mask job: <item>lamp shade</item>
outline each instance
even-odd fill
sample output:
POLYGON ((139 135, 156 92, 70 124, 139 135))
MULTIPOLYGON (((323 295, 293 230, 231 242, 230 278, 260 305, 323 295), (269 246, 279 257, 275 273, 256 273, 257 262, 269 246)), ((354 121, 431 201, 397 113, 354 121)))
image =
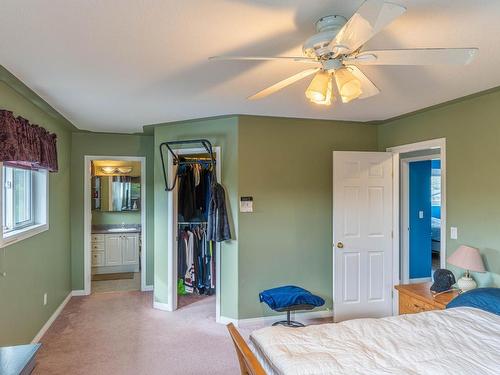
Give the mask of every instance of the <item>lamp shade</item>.
POLYGON ((446 260, 451 264, 455 266, 463 269, 472 271, 477 272, 486 272, 482 258, 478 249, 463 245, 462 245, 446 260))
POLYGON ((348 67, 343 67, 335 71, 335 76, 338 89, 343 102, 347 103, 354 99, 358 98, 362 93, 361 84, 359 80, 354 76, 348 67))
POLYGON ((305 93, 306 97, 312 102, 318 104, 322 104, 327 105, 331 104, 331 94, 332 90, 331 81, 332 78, 330 74, 324 71, 319 71, 315 76, 311 82, 305 93))

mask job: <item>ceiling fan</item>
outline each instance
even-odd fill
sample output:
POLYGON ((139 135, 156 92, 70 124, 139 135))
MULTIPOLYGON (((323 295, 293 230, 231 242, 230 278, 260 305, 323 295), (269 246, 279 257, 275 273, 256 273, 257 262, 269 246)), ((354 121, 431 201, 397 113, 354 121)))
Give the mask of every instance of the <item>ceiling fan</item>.
POLYGON ((366 0, 349 20, 341 16, 331 15, 323 17, 316 22, 317 33, 306 40, 302 48, 303 56, 296 57, 282 56, 269 57, 249 56, 215 56, 209 58, 216 60, 246 60, 255 61, 272 60, 311 63, 313 67, 300 72, 277 83, 249 97, 248 99, 260 99, 272 94, 300 80, 312 75, 315 75, 305 93, 310 101, 317 104, 330 105, 336 96, 340 96, 342 102, 347 103, 352 100, 366 98, 377 95, 380 91, 358 67, 364 65, 427 65, 442 64, 465 65, 471 62, 479 50, 475 48, 437 48, 361 51, 364 44, 385 27, 405 12, 406 8, 402 6, 380 0, 366 0))

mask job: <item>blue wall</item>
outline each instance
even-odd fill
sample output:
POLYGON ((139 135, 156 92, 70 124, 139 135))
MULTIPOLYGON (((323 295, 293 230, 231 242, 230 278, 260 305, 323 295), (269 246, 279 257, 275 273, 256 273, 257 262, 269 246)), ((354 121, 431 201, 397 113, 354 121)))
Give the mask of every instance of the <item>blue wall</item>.
POLYGON ((431 161, 410 162, 410 169, 410 193, 409 211, 410 219, 409 253, 410 257, 410 279, 430 277, 432 268, 431 237, 431 161), (419 218, 419 211, 423 211, 423 218, 419 218))

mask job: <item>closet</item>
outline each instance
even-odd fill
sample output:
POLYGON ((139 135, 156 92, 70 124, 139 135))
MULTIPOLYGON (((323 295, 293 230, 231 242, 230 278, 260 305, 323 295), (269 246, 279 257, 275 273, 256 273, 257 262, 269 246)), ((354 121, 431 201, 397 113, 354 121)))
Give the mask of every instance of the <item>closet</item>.
POLYGON ((178 301, 182 300, 183 296, 209 296, 215 294, 216 282, 216 242, 208 240, 207 229, 212 188, 212 182, 215 177, 214 164, 208 154, 181 155, 177 171, 177 289, 178 301))
POLYGON ((221 243, 232 239, 228 210, 226 206, 226 192, 220 181, 220 147, 213 147, 208 139, 188 139, 184 140, 171 140, 160 143, 159 147, 166 193, 170 202, 167 208, 170 226, 165 234, 169 237, 167 255, 171 260, 167 285, 172 311, 215 294, 215 317, 218 322, 220 318, 221 295, 220 289, 224 281, 220 276, 220 261, 221 243))

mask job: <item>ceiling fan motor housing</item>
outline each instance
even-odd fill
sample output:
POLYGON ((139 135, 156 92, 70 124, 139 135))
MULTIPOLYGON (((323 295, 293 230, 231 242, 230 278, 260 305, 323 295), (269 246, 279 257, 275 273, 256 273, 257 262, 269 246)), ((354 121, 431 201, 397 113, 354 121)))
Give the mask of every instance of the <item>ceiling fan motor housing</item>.
POLYGON ((327 47, 347 21, 345 17, 334 15, 331 15, 320 18, 316 23, 316 27, 317 33, 306 40, 302 48, 305 56, 314 58, 316 57, 320 58, 331 53, 326 47, 327 47))

